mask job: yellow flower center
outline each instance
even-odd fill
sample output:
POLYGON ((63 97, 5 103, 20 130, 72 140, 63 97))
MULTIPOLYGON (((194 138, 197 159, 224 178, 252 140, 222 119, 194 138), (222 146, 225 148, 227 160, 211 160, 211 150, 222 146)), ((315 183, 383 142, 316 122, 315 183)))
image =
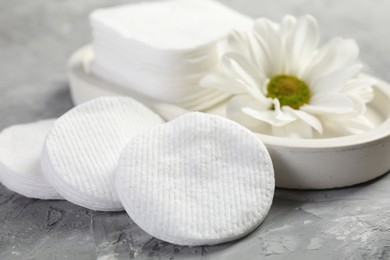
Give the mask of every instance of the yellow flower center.
POLYGON ((279 101, 281 106, 289 106, 294 109, 299 109, 303 105, 309 103, 311 95, 310 89, 305 82, 292 75, 285 75, 281 74, 273 76, 267 86, 267 97, 273 98, 277 98, 279 101))

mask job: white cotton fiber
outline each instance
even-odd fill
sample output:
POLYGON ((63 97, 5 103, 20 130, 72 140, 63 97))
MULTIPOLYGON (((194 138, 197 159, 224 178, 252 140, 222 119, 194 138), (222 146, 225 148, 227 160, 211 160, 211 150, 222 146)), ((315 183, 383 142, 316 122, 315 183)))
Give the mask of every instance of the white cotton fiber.
POLYGON ((212 245, 237 239, 254 230, 265 218, 272 202, 274 187, 274 174, 271 159, 265 147, 258 137, 247 129, 232 121, 217 116, 200 113, 190 113, 151 130, 132 139, 121 155, 115 177, 115 186, 125 209, 130 216, 142 229, 159 239, 179 245, 212 245))
POLYGON ((44 177, 40 163, 40 157, 43 145, 47 134, 53 125, 55 119, 50 119, 32 123, 15 125, 4 129, 0 134, 0 181, 9 189, 27 197, 41 199, 60 199, 61 197, 44 177))
POLYGON ((108 31, 117 34, 119 39, 130 40, 137 44, 142 48, 150 48, 153 50, 169 50, 177 54, 203 50, 207 53, 208 47, 227 35, 232 29, 247 28, 252 23, 251 19, 215 1, 207 0, 170 0, 172 1, 145 2, 96 10, 91 15, 91 25, 96 30, 108 31))
POLYGON ((130 98, 122 97, 103 97, 82 104, 74 108, 65 114, 56 121, 46 140, 42 157, 42 164, 46 177, 59 193, 67 200, 90 209, 106 211, 123 210, 122 205, 113 189, 111 182, 120 153, 128 141, 136 135, 152 128, 164 122, 159 116, 140 103, 130 98))

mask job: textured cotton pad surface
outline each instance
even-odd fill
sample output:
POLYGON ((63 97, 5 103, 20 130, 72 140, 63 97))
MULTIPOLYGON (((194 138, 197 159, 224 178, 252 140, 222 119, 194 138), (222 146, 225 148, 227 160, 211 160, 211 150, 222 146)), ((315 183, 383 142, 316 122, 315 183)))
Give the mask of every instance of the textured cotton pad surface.
POLYGON ((44 177, 40 163, 40 157, 43 145, 47 134, 53 125, 54 120, 50 119, 27 124, 14 125, 3 130, 0 134, 0 181, 9 189, 27 197, 42 199, 57 199, 62 198, 44 177))
POLYGON ((189 113, 132 139, 123 152, 120 158, 115 178, 115 183, 118 194, 128 214, 140 227, 150 234, 162 240, 180 245, 212 245, 237 239, 251 232, 263 221, 269 210, 272 201, 274 189, 274 176, 272 163, 266 148, 256 135, 233 121, 217 116, 200 113, 189 113))
POLYGON ((113 188, 112 181, 112 176, 116 167, 119 156, 128 141, 135 135, 163 123, 161 118, 142 104, 132 99, 123 97, 103 97, 82 104, 74 108, 65 114, 56 121, 46 140, 42 156, 42 164, 46 177, 61 195, 69 201, 90 209, 106 211, 122 210, 123 208, 113 188))

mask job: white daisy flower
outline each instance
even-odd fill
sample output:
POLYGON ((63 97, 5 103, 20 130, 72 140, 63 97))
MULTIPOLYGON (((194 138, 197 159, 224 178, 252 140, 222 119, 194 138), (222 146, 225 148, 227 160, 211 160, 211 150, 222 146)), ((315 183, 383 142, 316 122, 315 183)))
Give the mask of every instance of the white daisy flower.
POLYGON ((319 32, 317 22, 312 16, 308 15, 297 19, 291 16, 285 16, 279 25, 267 19, 261 18, 255 21, 253 31, 233 32, 228 39, 229 51, 222 56, 218 70, 207 75, 201 80, 201 86, 212 87, 234 95, 228 102, 226 110, 227 116, 252 129, 261 128, 268 128, 272 135, 303 138, 311 138, 323 135, 325 127, 335 125, 344 134, 352 134, 357 129, 366 130, 372 126, 361 117, 366 108, 366 104, 374 97, 372 86, 376 80, 359 76, 362 66, 358 59, 359 49, 355 41, 348 39, 336 38, 319 48, 319 32))

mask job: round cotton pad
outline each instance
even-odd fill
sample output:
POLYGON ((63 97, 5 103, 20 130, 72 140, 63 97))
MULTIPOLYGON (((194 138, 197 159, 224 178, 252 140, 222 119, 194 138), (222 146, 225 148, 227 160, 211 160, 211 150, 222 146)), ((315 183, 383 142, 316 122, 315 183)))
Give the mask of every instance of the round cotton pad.
POLYGON ((60 199, 61 197, 44 177, 40 163, 40 157, 43 145, 47 134, 53 125, 54 120, 50 119, 27 124, 14 125, 3 130, 0 134, 0 179, 4 186, 11 190, 30 198, 47 199, 60 199))
POLYGON ((56 190, 68 201, 93 210, 109 211, 122 210, 122 205, 113 189, 112 178, 120 153, 131 138, 135 135, 163 123, 162 119, 156 114, 140 103, 132 99, 123 97, 103 97, 82 104, 74 108, 65 114, 56 121, 46 140, 42 156, 42 167, 47 178, 56 190))
POLYGON ((144 230, 157 238, 174 244, 191 246, 200 245, 212 245, 237 239, 254 230, 265 218, 271 205, 274 191, 274 176, 272 163, 266 148, 256 135, 234 122, 218 116, 199 113, 189 113, 132 139, 121 154, 115 178, 115 186, 125 209, 132 219, 144 230))

